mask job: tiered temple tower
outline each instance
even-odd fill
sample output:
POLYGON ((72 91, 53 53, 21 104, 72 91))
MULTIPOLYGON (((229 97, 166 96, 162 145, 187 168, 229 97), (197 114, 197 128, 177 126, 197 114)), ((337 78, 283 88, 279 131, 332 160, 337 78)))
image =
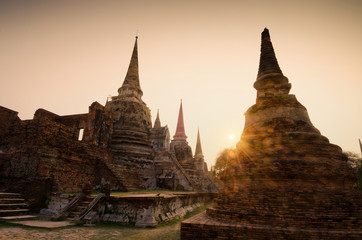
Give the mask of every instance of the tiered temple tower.
POLYGON ((182 239, 197 238, 214 239, 243 237, 251 239, 362 239, 362 191, 353 187, 355 180, 355 175, 347 162, 347 158, 342 152, 341 148, 332 144, 312 125, 305 107, 299 103, 295 96, 289 93, 291 85, 280 69, 273 48, 270 38, 269 32, 266 28, 262 34, 262 38, 259 71, 254 87, 257 91, 256 104, 249 108, 245 114, 245 127, 236 149, 234 158, 230 158, 224 178, 225 182, 224 188, 220 191, 213 207, 207 208, 207 213, 186 221, 182 225, 182 239))
POLYGON ((200 136, 198 131, 198 135, 196 147, 195 156, 193 157, 191 148, 186 141, 187 137, 185 133, 184 124, 182 102, 181 102, 180 106, 176 131, 174 138, 171 142, 170 146, 171 152, 175 155, 177 160, 185 170, 188 175, 192 181, 195 190, 202 191, 215 192, 219 189, 217 187, 206 173, 207 168, 202 151, 201 144, 200 136))
POLYGON ((114 120, 113 125, 113 130, 110 147, 116 156, 116 161, 125 164, 143 166, 143 169, 138 169, 139 174, 143 180, 142 185, 143 187, 154 188, 156 185, 154 178, 153 155, 151 140, 151 134, 150 130, 152 127, 150 110, 142 99, 143 93, 140 86, 139 77, 137 36, 136 38, 132 55, 132 56, 126 76, 122 85, 118 90, 118 96, 112 97, 111 101, 107 102, 106 107, 110 109, 113 113, 114 120))
POLYGON ((174 135, 170 145, 171 151, 175 153, 177 159, 184 168, 194 168, 193 165, 193 159, 191 147, 189 146, 187 140, 186 142, 187 137, 185 133, 184 124, 183 113, 182 102, 181 100, 180 106, 177 125, 175 135, 174 135))
POLYGON ((169 130, 167 125, 163 127, 162 128, 161 123, 159 115, 159 111, 157 111, 157 116, 155 121, 154 126, 151 130, 151 134, 153 149, 156 151, 169 151, 170 149, 170 137, 169 130))
POLYGON ((197 137, 197 141, 196 145, 194 158, 195 160, 195 164, 196 170, 201 171, 207 171, 207 165, 205 161, 204 160, 204 156, 202 150, 200 137, 199 128, 198 130, 197 137))

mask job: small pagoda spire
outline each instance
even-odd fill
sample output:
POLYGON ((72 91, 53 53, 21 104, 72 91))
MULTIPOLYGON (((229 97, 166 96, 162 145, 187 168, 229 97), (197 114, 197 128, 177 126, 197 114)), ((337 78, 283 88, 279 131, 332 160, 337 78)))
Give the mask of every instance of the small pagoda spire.
POLYGON ((261 49, 259 67, 257 78, 255 84, 254 82, 254 87, 257 91, 257 101, 260 100, 277 96, 288 95, 291 88, 291 85, 288 80, 288 78, 284 76, 279 66, 273 47, 270 37, 269 31, 266 27, 261 35, 261 49))
POLYGON ((199 130, 198 128, 197 139, 197 141, 196 146, 195 153, 194 157, 201 156, 199 157, 203 157, 203 155, 202 150, 200 137, 199 130))
POLYGON ((270 36, 269 31, 266 27, 262 33, 261 40, 261 49, 259 67, 257 78, 258 79, 266 75, 271 74, 279 74, 283 75, 278 63, 273 47, 270 36))
POLYGON ((186 133, 185 135, 184 122, 183 116, 182 99, 181 102, 179 112, 177 125, 175 134, 173 138, 175 139, 173 140, 186 140, 187 138, 186 133))
POLYGON ((362 155, 362 144, 360 139, 359 138, 359 142, 361 153, 361 157, 362 155))
POLYGON ((157 110, 157 116, 154 124, 154 128, 160 128, 161 126, 159 115, 159 110, 157 110))
POLYGON ((136 38, 132 55, 127 73, 121 88, 119 89, 118 90, 119 94, 122 92, 122 88, 131 88, 135 89, 142 94, 143 94, 140 86, 139 77, 138 57, 138 46, 137 42, 138 40, 138 36, 136 36, 136 38))

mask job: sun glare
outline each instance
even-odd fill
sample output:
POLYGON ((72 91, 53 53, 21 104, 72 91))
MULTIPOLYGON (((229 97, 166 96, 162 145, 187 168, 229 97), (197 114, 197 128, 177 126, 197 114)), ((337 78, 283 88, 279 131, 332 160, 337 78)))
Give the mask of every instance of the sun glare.
POLYGON ((229 134, 229 139, 232 140, 234 139, 234 135, 233 134, 229 134))

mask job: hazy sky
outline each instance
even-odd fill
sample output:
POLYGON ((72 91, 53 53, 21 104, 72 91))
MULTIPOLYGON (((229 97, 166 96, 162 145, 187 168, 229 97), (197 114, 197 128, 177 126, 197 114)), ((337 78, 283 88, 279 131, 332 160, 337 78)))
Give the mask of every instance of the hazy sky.
POLYGON ((194 152, 196 141, 197 129, 199 125, 203 151, 208 164, 213 164, 218 153, 224 148, 234 146, 240 137, 244 124, 244 112, 255 103, 256 91, 253 87, 258 68, 260 48, 260 33, 268 26, 281 69, 292 84, 291 92, 308 110, 312 122, 331 142, 340 146, 345 150, 359 153, 358 138, 362 138, 362 113, 361 109, 362 73, 362 0, 292 1, 192 0, 188 1, 164 0, 90 1, 24 0, 0 0, 0 105, 18 111, 20 119, 31 119, 38 108, 43 108, 60 115, 67 115, 88 112, 88 107, 94 100, 104 105, 108 95, 117 95, 117 89, 121 86, 127 71, 136 34, 140 36, 138 43, 141 87, 144 93, 143 99, 151 110, 153 123, 159 108, 161 124, 169 127, 171 136, 175 134, 180 98, 183 102, 186 134, 194 152), (228 139, 230 134, 236 137, 232 140, 228 139))

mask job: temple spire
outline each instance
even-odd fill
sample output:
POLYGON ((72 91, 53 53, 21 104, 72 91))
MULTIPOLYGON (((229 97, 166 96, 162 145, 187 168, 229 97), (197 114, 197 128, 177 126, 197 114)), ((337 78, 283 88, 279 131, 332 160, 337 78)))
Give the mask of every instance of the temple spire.
POLYGON ((284 76, 278 64, 270 37, 269 31, 266 27, 261 35, 261 44, 259 68, 257 77, 254 87, 257 91, 257 104, 259 100, 268 99, 272 98, 276 96, 286 96, 289 92, 291 88, 291 84, 289 83, 288 78, 284 76))
POLYGON ((185 135, 184 124, 183 116, 182 99, 181 102, 179 112, 177 125, 176 130, 174 137, 174 140, 186 140, 187 138, 186 133, 185 135))
POLYGON ((359 142, 361 153, 361 157, 362 155, 362 144, 360 139, 359 138, 359 142))
POLYGON ((138 46, 137 42, 138 40, 138 36, 136 36, 136 38, 132 55, 127 73, 121 88, 119 89, 118 90, 119 94, 121 94, 122 90, 122 88, 131 88, 136 90, 143 94, 141 89, 140 87, 139 76, 138 57, 138 46))
POLYGON ((268 29, 266 27, 262 33, 261 40, 261 49, 259 67, 257 79, 258 77, 258 79, 266 75, 273 74, 278 74, 283 75, 276 58, 275 54, 268 29))
POLYGON ((198 128, 197 139, 197 140, 195 152, 195 158, 196 156, 200 156, 204 157, 203 156, 202 150, 200 137, 199 130, 198 128))
POLYGON ((159 110, 157 110, 157 116, 154 124, 154 128, 160 128, 161 126, 159 115, 159 110))

